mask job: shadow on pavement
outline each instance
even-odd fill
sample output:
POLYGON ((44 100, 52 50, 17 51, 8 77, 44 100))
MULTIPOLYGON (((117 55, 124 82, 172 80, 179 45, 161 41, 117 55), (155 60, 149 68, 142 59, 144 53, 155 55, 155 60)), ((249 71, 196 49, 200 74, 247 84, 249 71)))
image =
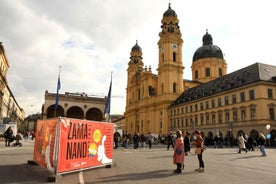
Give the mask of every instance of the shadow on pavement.
POLYGON ((50 174, 47 170, 37 165, 32 165, 25 163, 27 164, 11 165, 0 165, 0 167, 1 173, 0 171, 1 184, 16 183, 24 183, 28 184, 37 183, 48 183, 47 181, 48 177, 50 174))
POLYGON ((150 180, 166 178, 179 175, 179 176, 187 174, 196 174, 199 172, 185 172, 184 170, 182 174, 173 173, 175 172, 172 170, 155 170, 157 171, 152 171, 140 173, 131 173, 123 174, 112 176, 97 178, 97 181, 93 182, 85 182, 85 184, 107 183, 117 182, 119 182, 118 183, 126 181, 128 181, 132 183, 135 183, 135 181, 139 181, 146 180, 146 181, 150 180))

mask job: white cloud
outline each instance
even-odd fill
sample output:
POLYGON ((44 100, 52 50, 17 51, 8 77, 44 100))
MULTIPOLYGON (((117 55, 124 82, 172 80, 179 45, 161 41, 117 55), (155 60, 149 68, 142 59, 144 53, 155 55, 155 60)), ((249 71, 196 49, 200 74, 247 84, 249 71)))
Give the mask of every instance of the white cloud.
MULTIPOLYGON (((0 0, 0 20, 1 24, 0 35, 0 41, 3 42, 10 65, 8 76, 8 83, 19 105, 24 108, 27 114, 41 111, 41 107, 44 102, 44 91, 55 92, 58 73, 58 66, 62 64, 61 77, 62 88, 60 92, 86 92, 90 94, 107 94, 110 80, 110 73, 113 72, 113 84, 112 93, 117 96, 123 96, 123 98, 112 98, 111 113, 123 113, 125 109, 125 90, 130 50, 137 40, 143 51, 144 64, 151 67, 155 74, 158 63, 158 49, 157 45, 163 13, 168 9, 168 0, 84 0, 80 1, 52 0, 47 1, 27 0, 20 1, 0 0)), ((195 50, 202 45, 202 38, 207 28, 213 39, 213 43, 221 48, 225 54, 225 58, 228 64, 228 73, 257 62, 273 64, 273 46, 276 41, 274 21, 276 14, 273 8, 274 2, 270 0, 263 2, 255 0, 231 1, 209 0, 211 1, 197 0, 188 2, 181 0, 171 0, 171 7, 177 13, 184 42, 183 49, 184 77, 190 79, 192 59, 195 50)))

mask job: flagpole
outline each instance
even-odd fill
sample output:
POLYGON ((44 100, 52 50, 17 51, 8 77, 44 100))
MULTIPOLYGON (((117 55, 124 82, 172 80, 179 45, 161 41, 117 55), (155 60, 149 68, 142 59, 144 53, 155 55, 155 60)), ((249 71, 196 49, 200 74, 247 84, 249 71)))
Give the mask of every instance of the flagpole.
POLYGON ((107 122, 111 122, 110 114, 111 102, 111 97, 112 81, 112 71, 111 74, 111 79, 108 95, 106 101, 104 112, 105 120, 107 122))
POLYGON ((61 65, 59 65, 58 81, 57 84, 56 99, 54 110, 54 117, 56 117, 57 113, 56 115, 57 111, 58 105, 59 96, 60 82, 60 77, 61 69, 61 65))

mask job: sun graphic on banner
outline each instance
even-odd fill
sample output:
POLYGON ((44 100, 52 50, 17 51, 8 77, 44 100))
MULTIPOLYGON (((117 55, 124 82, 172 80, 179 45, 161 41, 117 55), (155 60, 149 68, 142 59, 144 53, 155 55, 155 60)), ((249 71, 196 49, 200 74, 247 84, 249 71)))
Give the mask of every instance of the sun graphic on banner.
POLYGON ((98 129, 97 129, 94 131, 93 138, 96 143, 100 142, 101 138, 101 131, 98 129))

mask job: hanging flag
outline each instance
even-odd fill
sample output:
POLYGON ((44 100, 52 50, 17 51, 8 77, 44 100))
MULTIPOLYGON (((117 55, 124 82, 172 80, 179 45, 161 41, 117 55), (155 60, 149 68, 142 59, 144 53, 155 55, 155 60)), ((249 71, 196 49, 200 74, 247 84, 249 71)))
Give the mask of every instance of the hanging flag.
POLYGON ((56 111, 58 107, 59 97, 59 91, 61 87, 60 78, 60 71, 61 67, 60 65, 58 79, 57 86, 56 99, 55 106, 54 110, 56 111))
POLYGON ((111 100, 111 96, 112 82, 112 78, 111 76, 111 80, 108 94, 106 102, 104 112, 104 116, 105 114, 106 119, 109 119, 110 113, 111 100))

